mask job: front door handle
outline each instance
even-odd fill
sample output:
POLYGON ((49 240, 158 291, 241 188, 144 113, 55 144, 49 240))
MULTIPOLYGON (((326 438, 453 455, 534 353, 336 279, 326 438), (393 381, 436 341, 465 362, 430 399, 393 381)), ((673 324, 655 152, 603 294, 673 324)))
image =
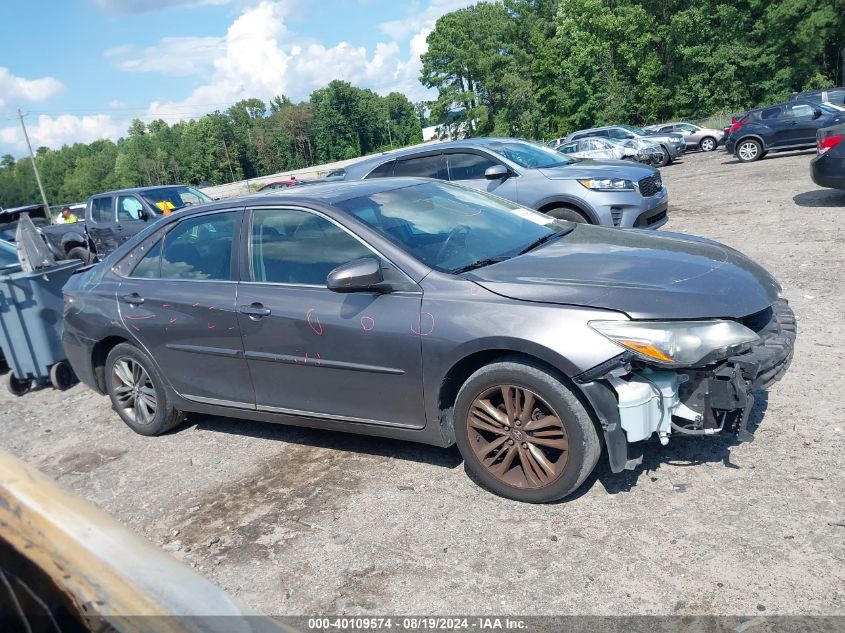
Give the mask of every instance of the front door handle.
POLYGON ((132 293, 127 295, 122 296, 121 299, 125 302, 131 305, 140 305, 144 303, 145 299, 136 292, 132 293))
POLYGON ((271 310, 260 303, 253 303, 249 305, 241 305, 238 309, 240 313, 249 316, 252 320, 257 320, 263 317, 269 316, 271 314, 271 310))

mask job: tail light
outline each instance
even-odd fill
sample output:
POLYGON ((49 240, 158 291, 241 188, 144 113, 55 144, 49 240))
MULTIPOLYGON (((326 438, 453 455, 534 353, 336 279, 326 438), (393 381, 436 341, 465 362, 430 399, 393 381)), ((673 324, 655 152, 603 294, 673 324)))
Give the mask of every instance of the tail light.
POLYGON ((738 131, 747 120, 747 116, 743 118, 738 120, 734 119, 732 124, 730 128, 730 132, 734 132, 738 131))
POLYGON ((845 138, 843 135, 833 135, 818 139, 818 154, 821 155, 829 151, 841 143, 845 138))

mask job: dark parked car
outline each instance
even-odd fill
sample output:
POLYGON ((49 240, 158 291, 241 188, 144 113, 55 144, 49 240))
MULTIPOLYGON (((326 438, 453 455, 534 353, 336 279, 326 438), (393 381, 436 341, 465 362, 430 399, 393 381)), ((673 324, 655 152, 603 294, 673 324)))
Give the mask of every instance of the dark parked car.
POLYGON ((428 177, 446 180, 503 197, 524 206, 540 211, 558 219, 623 228, 658 228, 668 221, 668 192, 657 169, 624 161, 601 161, 572 159, 547 147, 522 140, 509 138, 472 138, 385 153, 358 162, 345 169, 345 180, 356 180, 389 177, 428 177))
POLYGON ((500 495, 533 503, 559 499, 573 492, 594 468, 601 451, 603 432, 613 472, 635 467, 641 457, 641 442, 656 434, 664 444, 674 435, 713 435, 722 430, 744 433, 756 389, 764 389, 783 375, 792 357, 796 323, 776 281, 762 268, 734 250, 709 240, 667 233, 630 232, 557 220, 497 197, 434 180, 398 178, 316 185, 222 202, 164 218, 65 286, 65 349, 81 381, 108 397, 124 422, 139 434, 156 435, 176 426, 187 411, 385 436, 444 446, 457 443, 469 470, 485 485, 500 495))
POLYGON ((831 106, 840 110, 845 111, 845 87, 819 89, 810 91, 794 93, 790 98, 792 100, 808 101, 821 103, 831 106))
POLYGON ((811 162, 811 176, 813 181, 820 186, 845 190, 845 124, 819 130, 817 137, 818 147, 818 152, 811 162))
POLYGON ((49 219, 43 205, 38 204, 4 209, 0 207, 0 240, 11 242, 15 242, 18 222, 21 215, 27 213, 35 226, 40 227, 49 225, 49 219))
POLYGON ((128 189, 92 195, 86 203, 84 222, 47 226, 40 231, 56 257, 62 259, 80 259, 88 263, 103 257, 146 227, 148 223, 158 217, 189 206, 211 202, 211 198, 191 187, 183 185, 165 185, 128 189))
POLYGON ((819 129, 845 121, 845 113, 820 103, 801 101, 793 101, 786 103, 752 110, 732 124, 725 142, 725 149, 743 162, 753 162, 772 152, 812 148, 816 142, 816 134, 819 129))

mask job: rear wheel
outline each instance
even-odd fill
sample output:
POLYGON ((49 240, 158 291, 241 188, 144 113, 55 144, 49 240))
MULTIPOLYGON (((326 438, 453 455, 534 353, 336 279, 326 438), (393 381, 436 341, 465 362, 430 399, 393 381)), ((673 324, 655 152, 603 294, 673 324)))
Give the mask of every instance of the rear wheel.
POLYGON ((32 380, 28 379, 19 379, 11 372, 10 372, 7 379, 7 388, 11 394, 18 397, 22 396, 29 391, 32 386, 32 380))
POLYGON ((469 378, 458 393, 454 411, 456 442, 470 472, 483 486, 498 495, 523 502, 540 503, 558 500, 574 492, 592 471, 599 457, 601 444, 592 420, 582 404, 565 384, 563 377, 539 364, 520 359, 504 359, 479 369, 469 378))
POLYGON ((561 206, 563 207, 556 207, 548 210, 547 215, 557 219, 561 219, 577 223, 591 223, 589 219, 582 212, 571 207, 561 206))
POLYGON ((705 137, 699 142, 699 147, 702 151, 707 152, 714 151, 717 147, 718 144, 715 138, 709 137, 705 137))
POLYGON ((181 419, 181 413, 173 407, 169 400, 163 380, 152 361, 146 353, 128 343, 123 343, 114 347, 107 357, 105 370, 107 390, 115 410, 124 422, 136 432, 143 435, 152 436, 164 433, 178 424, 181 419))
POLYGON ((72 369, 67 361, 62 361, 50 367, 50 378, 52 386, 57 390, 62 391, 69 389, 76 381, 76 377, 72 369))
POLYGON ((744 139, 736 146, 736 157, 742 162, 752 162, 761 158, 763 154, 763 148, 759 141, 752 139, 744 139))

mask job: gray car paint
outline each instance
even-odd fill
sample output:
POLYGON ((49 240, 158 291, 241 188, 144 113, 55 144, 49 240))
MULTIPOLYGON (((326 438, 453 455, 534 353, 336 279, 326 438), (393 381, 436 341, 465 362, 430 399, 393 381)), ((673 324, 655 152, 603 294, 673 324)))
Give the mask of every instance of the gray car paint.
MULTIPOLYGON (((333 205, 348 198, 430 181, 415 179, 383 179, 360 182, 320 185, 198 207, 159 220, 96 266, 72 277, 65 288, 66 301, 64 339, 67 355, 81 381, 103 393, 102 351, 119 341, 128 341, 147 351, 163 376, 175 406, 181 410, 407 439, 437 445, 453 443, 448 407, 466 369, 510 353, 529 354, 572 378, 619 355, 622 349, 588 327, 591 320, 627 319, 624 310, 645 318, 698 318, 707 314, 731 315, 756 308, 756 300, 771 296, 776 284, 764 271, 736 252, 706 240, 577 226, 569 235, 507 262, 458 276, 434 271, 333 205), (235 237, 232 282, 182 281, 169 288, 158 282, 143 286, 125 275, 153 241, 182 218, 219 211, 283 206, 311 209, 346 227, 406 274, 411 283, 395 295, 370 292, 339 294, 318 286, 309 288, 244 284, 247 259, 243 233, 235 237), (237 307, 255 299, 280 308, 281 324, 248 331, 237 307), (362 315, 378 314, 370 331, 361 326, 362 315), (530 300, 510 297, 518 286, 528 289, 530 300), (276 392, 272 404, 262 399, 255 388, 276 392), (272 355, 253 367, 248 362, 254 353, 272 355), (130 294, 148 294, 141 305, 130 294), (723 287, 705 301, 704 292, 723 287), (561 283, 561 270, 567 270, 568 283, 561 283), (268 372, 257 381, 250 378, 257 372, 268 372), (664 265, 672 271, 651 270, 664 265)), ((594 383, 579 387, 602 421, 606 418, 594 383)))
MULTIPOLYGON (((490 150, 490 143, 520 140, 503 138, 474 138, 460 141, 452 141, 387 153, 358 162, 346 168, 346 180, 351 181, 365 179, 374 170, 388 161, 425 155, 454 153, 460 151, 479 153, 495 162, 506 166, 515 175, 502 180, 460 180, 459 184, 497 195, 530 208, 545 211, 556 205, 571 205, 585 213, 592 223, 611 227, 630 228, 635 226, 638 218, 668 211, 668 192, 665 184, 655 195, 644 197, 637 191, 600 192, 591 190, 578 183, 576 179, 610 177, 624 178, 636 182, 648 176, 659 176, 659 171, 651 167, 624 161, 604 161, 582 160, 565 167, 545 170, 525 168, 490 150), (613 209, 621 214, 621 221, 615 225, 613 209)), ((646 227, 654 230, 665 224, 668 218, 664 218, 646 227)))

